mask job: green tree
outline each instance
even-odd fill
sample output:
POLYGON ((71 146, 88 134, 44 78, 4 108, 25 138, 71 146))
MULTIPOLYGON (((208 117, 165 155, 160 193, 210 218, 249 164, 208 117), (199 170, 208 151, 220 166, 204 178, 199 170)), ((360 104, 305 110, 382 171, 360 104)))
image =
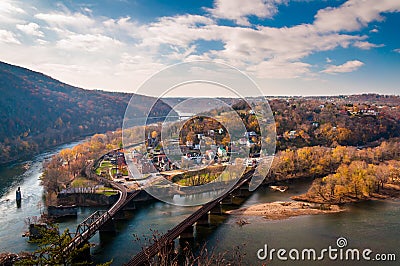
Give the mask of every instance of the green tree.
MULTIPOLYGON (((82 247, 75 250, 71 252, 64 252, 66 248, 69 244, 72 238, 69 229, 65 229, 61 234, 57 225, 52 224, 45 228, 38 228, 41 237, 31 241, 38 244, 38 249, 32 253, 31 257, 18 261, 16 265, 81 265, 91 265, 91 263, 87 261, 78 261, 78 256, 90 248, 88 244, 83 245, 82 247)), ((111 262, 108 262, 102 265, 111 265, 111 262)))

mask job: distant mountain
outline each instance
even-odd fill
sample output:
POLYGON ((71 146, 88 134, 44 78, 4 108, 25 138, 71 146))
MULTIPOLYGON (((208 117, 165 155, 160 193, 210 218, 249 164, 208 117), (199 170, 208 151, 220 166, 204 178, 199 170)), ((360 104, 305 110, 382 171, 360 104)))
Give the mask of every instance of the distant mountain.
MULTIPOLYGON (((122 121, 126 107, 132 95, 127 93, 108 92, 96 90, 87 90, 68 85, 43 74, 24 68, 0 62, 0 164, 20 159, 27 155, 36 153, 57 145, 77 139, 90 134, 98 133, 122 127, 122 121)), ((136 95, 135 102, 135 113, 139 115, 143 113, 153 101, 150 97, 136 95)), ((170 111, 170 107, 164 103, 157 106, 157 115, 166 114, 170 111)))

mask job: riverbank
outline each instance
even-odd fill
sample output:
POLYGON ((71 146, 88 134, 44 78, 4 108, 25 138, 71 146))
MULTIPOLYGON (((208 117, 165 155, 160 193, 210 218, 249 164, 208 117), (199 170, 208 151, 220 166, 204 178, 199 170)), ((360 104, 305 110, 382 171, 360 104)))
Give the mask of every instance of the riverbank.
POLYGON ((317 204, 339 204, 354 203, 372 200, 398 199, 400 199, 400 184, 394 184, 388 183, 390 184, 384 184, 383 188, 382 188, 377 192, 372 193, 368 196, 358 197, 353 197, 349 196, 343 197, 338 200, 327 200, 328 196, 324 198, 320 195, 315 194, 311 194, 308 192, 300 195, 292 196, 291 199, 299 201, 317 204))
POLYGON ((296 216, 335 213, 346 211, 346 209, 338 206, 339 205, 328 205, 314 204, 305 202, 293 201, 277 201, 275 202, 258 204, 247 207, 229 211, 227 213, 232 215, 243 216, 261 216, 267 219, 274 220, 280 220, 285 219, 296 216))

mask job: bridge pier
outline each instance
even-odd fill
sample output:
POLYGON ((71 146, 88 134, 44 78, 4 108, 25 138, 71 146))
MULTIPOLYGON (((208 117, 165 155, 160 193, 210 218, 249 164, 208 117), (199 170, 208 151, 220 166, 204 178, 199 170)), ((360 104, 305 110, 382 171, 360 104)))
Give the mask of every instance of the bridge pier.
POLYGON ((210 214, 215 214, 222 215, 223 213, 221 204, 218 204, 210 210, 210 214))
POLYGON ((194 228, 192 224, 191 226, 189 226, 180 234, 179 238, 186 239, 194 238, 194 228))
POLYGON ((232 195, 239 198, 246 198, 252 193, 248 190, 249 189, 245 187, 241 187, 237 189, 232 192, 232 195))
POLYGON ((231 194, 236 197, 241 197, 242 195, 242 190, 241 189, 237 189, 233 191, 232 192, 231 194))
POLYGON ((204 227, 204 225, 208 226, 210 224, 209 215, 208 213, 204 215, 199 218, 196 223, 196 226, 201 225, 203 225, 204 227))
POLYGON ((221 204, 228 205, 232 205, 233 203, 233 197, 235 196, 233 196, 230 194, 228 195, 224 198, 222 199, 221 204))
POLYGON ((117 220, 125 220, 127 219, 125 213, 125 211, 121 209, 122 210, 120 210, 114 215, 114 219, 117 220))
POLYGON ((116 231, 114 219, 110 219, 102 225, 99 229, 99 233, 114 233, 115 235, 116 231))
POLYGON ((249 185, 250 184, 246 183, 244 184, 240 187, 236 189, 233 192, 232 190, 232 195, 236 196, 234 197, 247 198, 250 194, 251 196, 251 193, 248 188, 249 188, 249 185))

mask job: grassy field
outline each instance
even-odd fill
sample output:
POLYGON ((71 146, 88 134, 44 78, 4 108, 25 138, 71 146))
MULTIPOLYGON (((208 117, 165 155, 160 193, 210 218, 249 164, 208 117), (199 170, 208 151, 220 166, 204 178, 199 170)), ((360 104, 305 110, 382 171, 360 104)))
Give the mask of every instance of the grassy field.
MULTIPOLYGON (((110 161, 102 161, 100 165, 95 171, 97 175, 101 175, 102 172, 106 172, 108 177, 110 171, 111 171, 111 175, 115 177, 117 169, 116 171, 115 165, 112 165, 110 161)), ((125 167, 122 171, 122 175, 124 176, 128 176, 128 171, 125 167)))
POLYGON ((96 185, 97 183, 95 181, 87 179, 83 177, 77 177, 72 181, 71 186, 71 187, 75 188, 80 187, 92 187, 96 185))
POLYGON ((98 189, 97 188, 96 193, 101 194, 108 196, 110 196, 118 194, 118 192, 112 188, 108 187, 103 187, 98 189))
POLYGON ((210 182, 214 180, 222 173, 225 168, 224 166, 209 166, 208 168, 202 169, 198 171, 189 171, 185 173, 176 175, 172 178, 172 182, 185 186, 193 186, 202 185, 210 182))

